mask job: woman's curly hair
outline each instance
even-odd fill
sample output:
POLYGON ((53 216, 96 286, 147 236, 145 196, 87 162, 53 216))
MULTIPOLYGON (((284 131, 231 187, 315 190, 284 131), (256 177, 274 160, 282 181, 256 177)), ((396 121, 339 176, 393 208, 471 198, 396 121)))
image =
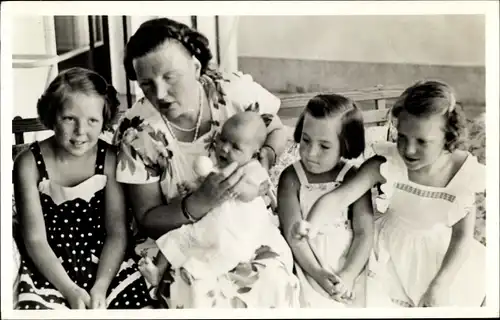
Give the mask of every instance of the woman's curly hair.
POLYGON ((209 48, 209 41, 204 35, 184 24, 167 18, 157 18, 142 23, 138 29, 130 39, 127 44, 125 49, 124 64, 127 78, 133 81, 138 80, 132 63, 134 59, 141 57, 151 52, 163 43, 168 39, 173 39, 178 41, 194 56, 201 62, 201 74, 205 73, 209 67, 209 64, 213 56, 209 48))
POLYGON ((103 113, 103 130, 109 129, 110 124, 116 115, 120 104, 115 88, 106 81, 102 76, 95 72, 90 70, 78 67, 74 67, 60 72, 57 77, 53 80, 37 102, 37 110, 38 116, 42 124, 48 129, 53 130, 55 122, 56 116, 62 109, 68 98, 71 93, 82 93, 90 95, 95 94, 104 98, 103 113))
POLYGON ((398 116, 403 110, 415 116, 426 116, 438 114, 444 116, 446 120, 445 131, 445 149, 451 152, 458 148, 465 145, 467 136, 467 128, 465 115, 461 107, 456 101, 455 93, 452 87, 443 82, 434 80, 419 81, 414 84, 405 90, 397 100, 391 110, 391 116, 397 121, 398 116))

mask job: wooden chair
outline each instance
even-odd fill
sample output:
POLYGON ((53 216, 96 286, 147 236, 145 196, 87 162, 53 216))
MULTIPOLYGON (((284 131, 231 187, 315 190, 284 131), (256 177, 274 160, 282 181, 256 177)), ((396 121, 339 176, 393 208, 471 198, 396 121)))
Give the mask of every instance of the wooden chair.
POLYGON ((38 118, 28 118, 24 119, 19 116, 15 116, 12 121, 12 132, 15 138, 15 143, 12 147, 12 153, 13 159, 23 150, 29 145, 25 143, 24 134, 27 133, 43 131, 48 130, 39 120, 38 118))
POLYGON ((24 119, 20 116, 16 116, 12 121, 12 132, 15 137, 15 141, 16 145, 19 144, 24 144, 24 133, 43 131, 48 129, 40 122, 38 118, 30 118, 24 119))

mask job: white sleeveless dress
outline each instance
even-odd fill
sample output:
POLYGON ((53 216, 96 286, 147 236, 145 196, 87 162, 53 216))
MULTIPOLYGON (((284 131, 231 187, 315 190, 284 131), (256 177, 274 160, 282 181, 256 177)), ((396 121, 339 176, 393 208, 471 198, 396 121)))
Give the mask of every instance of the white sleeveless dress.
MULTIPOLYGON (((332 210, 331 215, 323 215, 323 220, 319 229, 319 234, 309 241, 311 248, 318 259, 322 267, 332 272, 338 272, 345 262, 347 254, 352 242, 353 236, 352 228, 348 215, 348 208, 341 208, 338 210, 332 210)), ((350 305, 340 303, 331 298, 328 293, 324 291, 318 283, 303 270, 298 263, 295 263, 296 272, 301 284, 301 307, 312 308, 334 308, 359 307, 363 305, 365 276, 363 271, 358 278, 354 289, 357 299, 350 305)), ((346 174, 353 166, 350 162, 345 164, 334 181, 326 183, 309 183, 300 160, 292 164, 300 182, 299 200, 302 218, 306 219, 314 203, 323 195, 337 188, 343 181, 346 174)))
MULTIPOLYGON (((394 143, 382 143, 373 146, 377 154, 385 157, 387 161, 380 166, 380 173, 387 180, 381 187, 386 199, 377 199, 377 209, 383 212, 375 222, 374 249, 369 262, 367 286, 368 290, 367 307, 416 307, 441 265, 445 254, 448 249, 453 225, 475 208, 474 201, 475 192, 484 191, 484 172, 485 166, 477 162, 477 158, 469 154, 463 165, 445 188, 420 185, 409 180, 406 167, 394 143)), ((480 306, 485 294, 485 284, 482 276, 485 272, 485 247, 474 239, 473 244, 469 254, 459 270, 454 282, 449 288, 449 306, 480 306)))

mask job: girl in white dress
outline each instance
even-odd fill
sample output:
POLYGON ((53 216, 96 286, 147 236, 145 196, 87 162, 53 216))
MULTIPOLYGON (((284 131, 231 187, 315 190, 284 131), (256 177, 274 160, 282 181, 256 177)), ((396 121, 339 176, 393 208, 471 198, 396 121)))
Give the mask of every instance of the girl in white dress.
POLYGON ((465 119, 462 111, 456 102, 453 90, 446 84, 435 80, 417 83, 405 90, 390 112, 396 121, 398 136, 396 144, 386 143, 374 146, 377 155, 365 162, 352 180, 317 201, 311 214, 324 215, 324 210, 333 204, 345 206, 361 196, 374 185, 380 183, 383 196, 377 199, 377 209, 383 213, 375 222, 373 253, 370 257, 367 285, 367 306, 420 307, 449 306, 480 306, 485 296, 485 284, 481 276, 485 271, 485 248, 473 238, 475 218, 475 193, 484 191, 484 165, 478 163, 476 157, 457 148, 465 135, 465 119))
POLYGON ((280 178, 278 188, 278 211, 285 236, 294 254, 296 271, 301 284, 301 306, 316 308, 342 308, 347 305, 356 306, 364 306, 364 289, 365 277, 362 271, 368 259, 372 244, 373 216, 369 191, 351 206, 333 206, 325 210, 319 220, 314 221, 316 227, 311 229, 307 224, 301 226, 301 237, 292 237, 296 233, 292 230, 295 224, 309 219, 308 212, 318 198, 336 188, 354 175, 355 168, 343 159, 357 158, 364 150, 364 133, 362 113, 351 100, 342 96, 341 95, 319 95, 310 100, 298 121, 294 134, 294 139, 299 145, 300 160, 285 169, 280 178))

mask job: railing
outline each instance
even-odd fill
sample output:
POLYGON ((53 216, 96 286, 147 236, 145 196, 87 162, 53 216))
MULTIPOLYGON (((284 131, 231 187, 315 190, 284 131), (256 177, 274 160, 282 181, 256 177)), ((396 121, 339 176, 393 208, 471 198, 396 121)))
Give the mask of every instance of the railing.
MULTIPOLYGON (((366 124, 383 124, 387 119, 388 110, 387 109, 387 100, 396 98, 400 96, 404 89, 403 87, 392 87, 377 86, 368 88, 341 92, 321 92, 321 94, 330 93, 336 93, 350 98, 355 101, 369 101, 373 100, 375 103, 375 110, 367 110, 363 111, 363 117, 366 124)), ((309 100, 318 94, 320 94, 320 92, 315 92, 313 93, 291 94, 279 94, 278 96, 281 100, 281 107, 278 113, 279 116, 285 118, 294 118, 298 117, 309 100)))

